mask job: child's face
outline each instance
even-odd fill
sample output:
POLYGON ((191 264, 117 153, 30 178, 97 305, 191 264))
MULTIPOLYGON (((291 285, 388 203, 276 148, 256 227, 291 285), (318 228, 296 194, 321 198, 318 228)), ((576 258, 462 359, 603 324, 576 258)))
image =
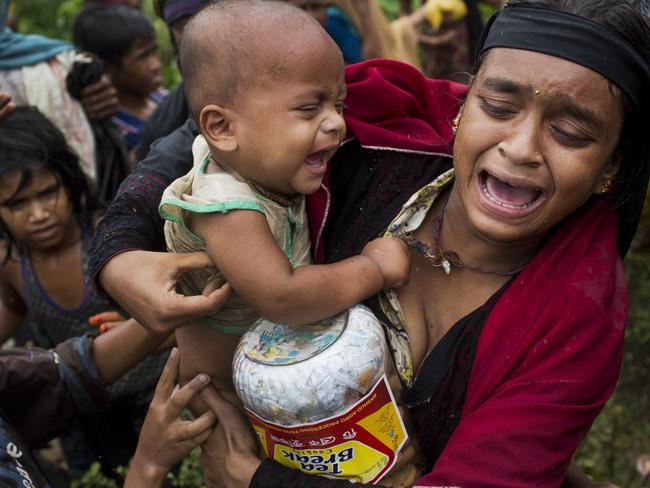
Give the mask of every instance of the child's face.
POLYGON ((121 64, 117 66, 113 65, 108 68, 112 80, 117 90, 132 94, 144 96, 159 89, 162 83, 161 72, 161 64, 158 49, 154 39, 138 39, 122 59, 121 64))
POLYGON ((345 123, 342 116, 343 102, 346 92, 342 59, 339 52, 329 44, 324 43, 323 47, 309 50, 309 54, 291 62, 291 69, 284 75, 261 80, 242 93, 234 109, 235 126, 238 148, 234 155, 233 165, 240 174, 270 190, 285 194, 311 194, 319 189, 329 161, 336 151, 345 134, 345 123))
POLYGON ((22 177, 21 172, 17 170, 0 177, 0 217, 7 227, 14 240, 22 242, 32 250, 46 250, 57 247, 71 237, 76 237, 79 232, 75 232, 76 222, 73 216, 73 209, 68 195, 60 181, 54 174, 47 169, 35 166, 32 170, 32 180, 25 188, 16 193, 22 177))

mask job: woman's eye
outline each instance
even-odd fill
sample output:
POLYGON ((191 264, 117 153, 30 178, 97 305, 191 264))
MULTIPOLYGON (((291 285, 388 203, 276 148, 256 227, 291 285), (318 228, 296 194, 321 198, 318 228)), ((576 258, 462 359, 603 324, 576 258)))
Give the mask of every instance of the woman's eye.
POLYGON ((347 107, 343 101, 338 101, 335 106, 338 113, 341 114, 343 113, 344 109, 348 108, 347 107))
POLYGON ((17 200, 13 201, 10 201, 3 204, 6 207, 10 210, 14 212, 19 211, 27 207, 27 201, 25 200, 17 200))
POLYGON ((494 117, 499 118, 505 118, 513 115, 517 112, 513 107, 489 100, 485 98, 480 98, 480 106, 485 112, 494 117))
POLYGON ((587 137, 570 132, 558 126, 552 126, 551 127, 557 139, 562 143, 568 146, 576 147, 578 148, 587 146, 591 141, 591 139, 587 137))

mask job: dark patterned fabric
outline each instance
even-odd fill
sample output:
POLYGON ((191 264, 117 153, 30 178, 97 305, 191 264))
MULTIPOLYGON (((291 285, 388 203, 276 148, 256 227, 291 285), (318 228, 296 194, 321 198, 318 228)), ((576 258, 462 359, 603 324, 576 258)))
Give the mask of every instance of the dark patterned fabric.
POLYGON ((192 165, 191 145, 197 133, 194 123, 190 121, 168 136, 153 143, 148 157, 138 163, 132 172, 122 184, 116 197, 97 226, 93 248, 90 255, 89 268, 90 276, 94 277, 104 264, 114 255, 127 250, 140 249, 154 251, 166 251, 163 229, 164 222, 158 214, 158 205, 164 189, 173 181, 189 171, 192 165))
POLYGON ((458 321, 431 351, 426 357, 421 366, 412 388, 406 392, 406 401, 411 417, 411 421, 415 432, 427 434, 418 437, 423 459, 425 472, 430 472, 458 424, 465 402, 467 386, 474 362, 478 341, 487 317, 495 304, 508 286, 509 281, 483 305, 458 321))
MULTIPOLYGON (((77 308, 66 309, 53 302, 42 287, 38 277, 32 265, 28 250, 23 247, 19 250, 24 299, 28 309, 28 316, 26 321, 34 338, 35 346, 46 348, 51 348, 71 337, 79 336, 88 333, 96 333, 97 329, 88 324, 88 318, 95 314, 105 311, 107 307, 102 302, 94 287, 85 282, 83 301, 77 308)), ((82 243, 82 266, 84 277, 88 272, 88 254, 91 238, 90 234, 85 232, 82 243)))
POLYGON ((415 192, 452 166, 451 158, 403 151, 364 149, 354 140, 343 145, 336 154, 331 165, 330 179, 331 205, 324 235, 326 258, 327 262, 335 262, 358 254, 366 243, 383 233, 391 221, 396 216, 403 205, 415 192))

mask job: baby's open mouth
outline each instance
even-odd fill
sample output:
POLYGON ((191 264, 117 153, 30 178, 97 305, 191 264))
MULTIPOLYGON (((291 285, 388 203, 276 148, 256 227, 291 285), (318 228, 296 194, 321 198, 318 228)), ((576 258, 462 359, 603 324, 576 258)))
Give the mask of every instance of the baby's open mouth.
POLYGON ((311 165, 321 165, 327 162, 326 160, 328 152, 327 150, 320 150, 322 151, 317 151, 308 155, 305 159, 306 164, 311 165))
POLYGON ((480 174, 482 191, 487 198, 494 203, 503 207, 514 209, 526 209, 538 203, 543 193, 541 189, 534 187, 516 186, 501 180, 485 171, 480 174))

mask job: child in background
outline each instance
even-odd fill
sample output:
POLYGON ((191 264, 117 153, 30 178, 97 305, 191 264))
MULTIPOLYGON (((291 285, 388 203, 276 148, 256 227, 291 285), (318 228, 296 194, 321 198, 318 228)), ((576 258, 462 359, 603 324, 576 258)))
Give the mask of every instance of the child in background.
MULTIPOLYGON (((96 331, 88 322, 91 317, 106 311, 107 307, 92 284, 87 268, 87 256, 94 229, 93 200, 75 154, 68 147, 62 134, 38 111, 30 107, 18 107, 0 122, 0 287, 2 298, 0 305, 0 342, 7 340, 24 324, 28 327, 35 345, 46 348, 54 347, 69 338, 96 331)), ((62 440, 72 474, 85 471, 94 460, 101 459, 107 470, 127 462, 134 449, 138 431, 167 354, 164 352, 147 358, 111 389, 118 399, 113 407, 95 416, 79 418, 84 430, 76 430, 62 440)))
POLYGON ((75 20, 73 31, 73 41, 79 49, 93 54, 103 61, 105 71, 117 91, 118 99, 118 111, 112 118, 124 135, 127 149, 133 162, 135 153, 145 121, 163 98, 164 92, 160 91, 161 83, 161 65, 152 24, 138 9, 121 5, 114 6, 95 4, 91 4, 82 9, 75 20))
POLYGON ((362 254, 330 265, 311 266, 309 229, 303 196, 319 190, 329 162, 346 133, 342 112, 346 91, 341 53, 331 38, 310 15, 287 3, 267 0, 235 0, 208 5, 186 25, 180 50, 189 110, 202 133, 193 144, 194 169, 171 184, 163 194, 159 212, 167 221, 165 231, 168 248, 176 253, 206 249, 217 268, 186 273, 180 283, 184 294, 199 295, 208 281, 227 281, 235 291, 217 314, 204 322, 190 324, 175 331, 181 357, 181 377, 187 380, 199 372, 209 373, 218 387, 233 394, 231 365, 234 351, 240 337, 259 316, 287 324, 302 324, 326 318, 342 311, 385 288, 399 286, 407 280, 409 269, 408 252, 401 241, 389 238, 376 239, 365 246, 362 254))

